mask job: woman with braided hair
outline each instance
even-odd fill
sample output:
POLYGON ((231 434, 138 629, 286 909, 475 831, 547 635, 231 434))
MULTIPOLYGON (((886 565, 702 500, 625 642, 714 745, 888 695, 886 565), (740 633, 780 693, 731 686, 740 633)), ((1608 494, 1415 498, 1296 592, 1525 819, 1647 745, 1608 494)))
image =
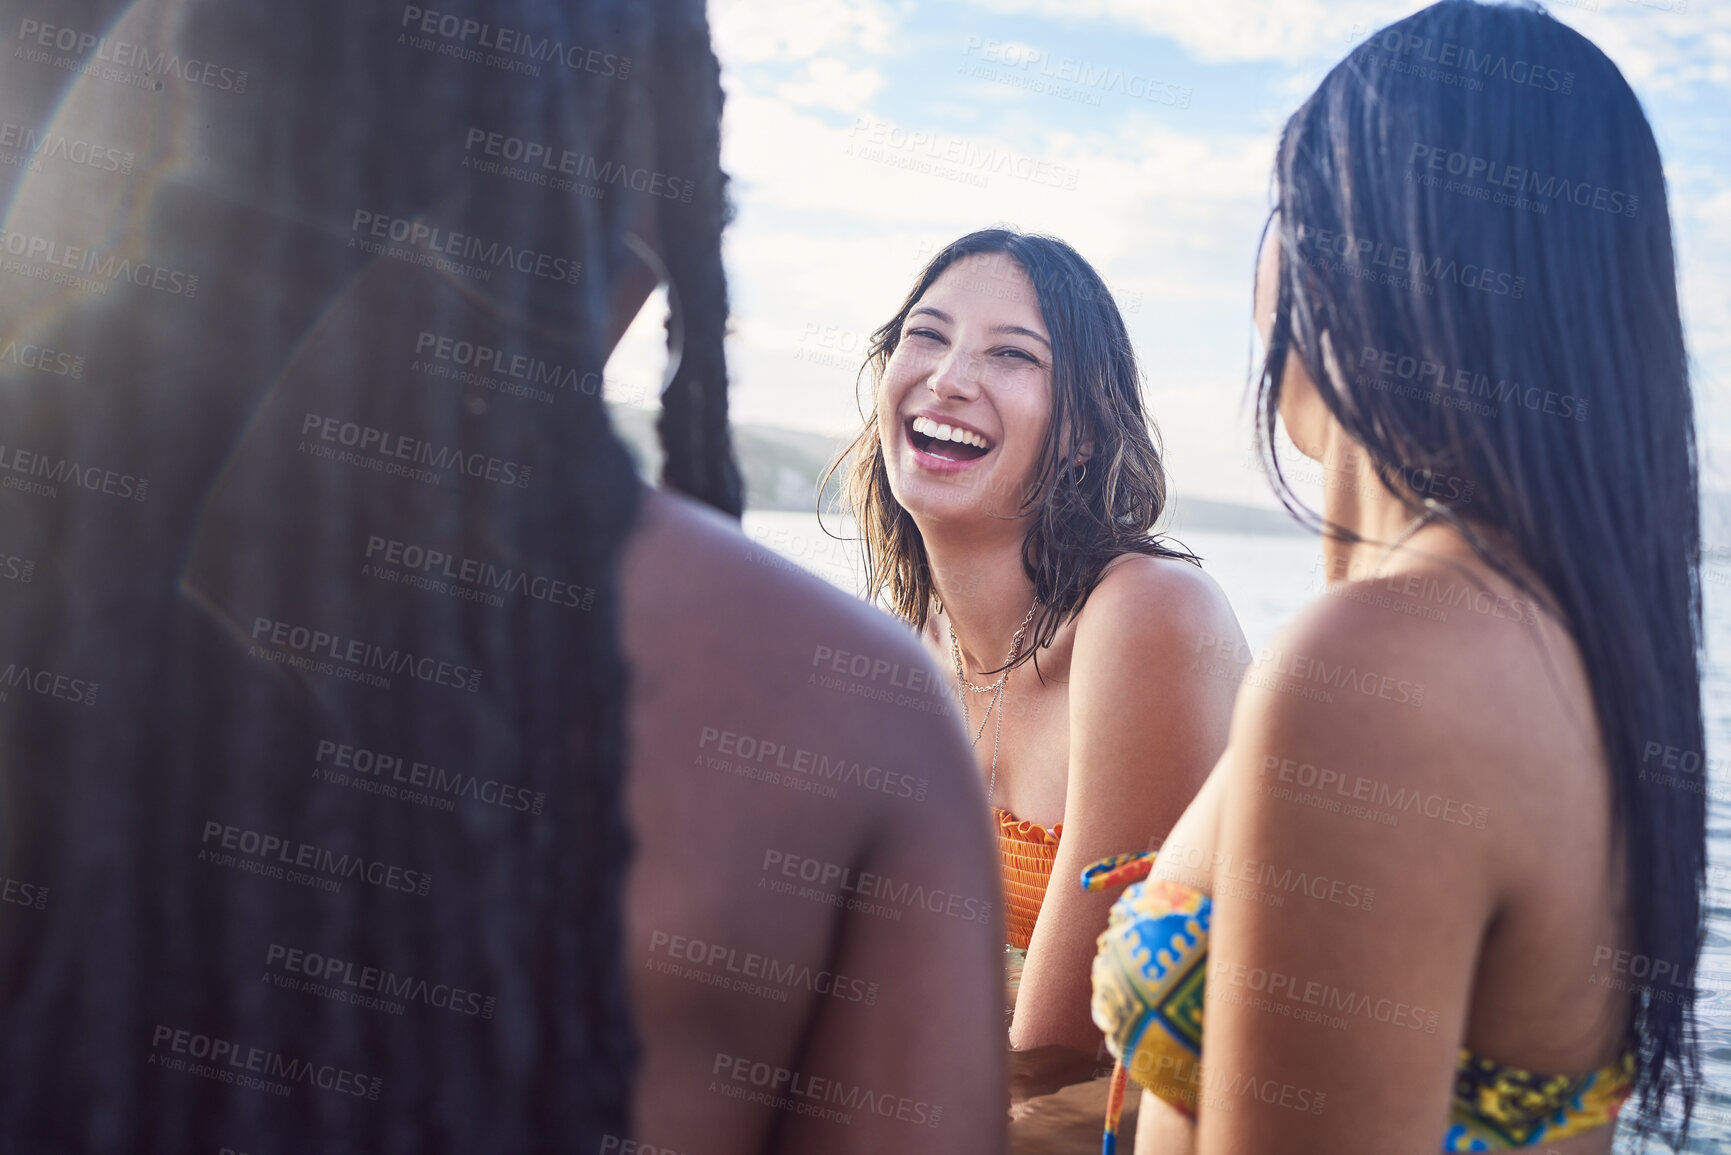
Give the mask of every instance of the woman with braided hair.
POLYGON ((726 433, 718 71, 701 4, 479 2, 382 8, 315 0, 286 9, 249 0, 72 0, 43 10, 5 0, 22 45, 0 88, 5 117, 115 163, 71 164, 48 146, 9 191, 4 234, 23 254, 0 275, 0 338, 55 353, 0 375, 0 570, 9 574, 0 646, 0 1152, 297 1152, 988 1151, 1003 1142, 997 991, 973 982, 999 935, 987 832, 955 722, 832 685, 838 655, 937 676, 892 621, 775 565, 731 524, 743 498, 726 433), (661 431, 671 492, 645 489, 609 426, 597 383, 611 347, 661 277, 674 304, 661 431))

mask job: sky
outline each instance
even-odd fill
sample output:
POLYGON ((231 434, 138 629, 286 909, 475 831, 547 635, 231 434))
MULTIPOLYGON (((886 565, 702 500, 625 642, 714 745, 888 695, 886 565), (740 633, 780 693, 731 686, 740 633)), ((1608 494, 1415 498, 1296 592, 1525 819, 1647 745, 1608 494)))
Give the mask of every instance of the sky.
MULTIPOLYGON (((723 156, 738 216, 724 239, 732 307, 730 406, 735 420, 837 435, 852 434, 861 421, 855 380, 868 334, 891 315, 924 262, 951 238, 996 223, 1063 236, 1096 266, 1116 295, 1145 371, 1148 405, 1162 432, 1177 493, 1270 506, 1275 503, 1250 456, 1251 426, 1244 395, 1253 348, 1249 301, 1256 242, 1269 207, 1271 166, 1279 127, 1333 64, 1370 33, 1423 5, 1354 0, 712 0, 709 14, 724 87, 723 156), (945 161, 986 151, 1009 159, 986 167, 945 161)), ((1703 451, 1703 487, 1731 491, 1731 0, 1580 0, 1548 7, 1612 57, 1643 102, 1665 161, 1703 451)), ((647 397, 662 374, 661 299, 653 300, 609 365, 610 395, 647 397)))

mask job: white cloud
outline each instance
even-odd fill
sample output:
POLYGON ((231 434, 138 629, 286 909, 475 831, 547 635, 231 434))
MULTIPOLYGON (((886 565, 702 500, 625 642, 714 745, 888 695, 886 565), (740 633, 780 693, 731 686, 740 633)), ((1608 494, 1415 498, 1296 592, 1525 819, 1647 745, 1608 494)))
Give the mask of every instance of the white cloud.
POLYGON ((1053 131, 1031 121, 1020 131, 1003 126, 967 135, 933 131, 919 147, 906 143, 926 128, 867 120, 838 126, 817 110, 796 108, 736 85, 729 98, 723 161, 737 183, 740 216, 726 240, 735 325, 729 348, 733 411, 739 419, 845 434, 857 427, 856 375, 871 331, 890 316, 935 248, 968 230, 997 222, 1057 234, 1072 243, 1101 271, 1124 309, 1149 376, 1149 405, 1168 433, 1173 474, 1180 489, 1242 500, 1265 500, 1263 483, 1241 464, 1246 425, 1236 419, 1248 325, 1248 279, 1273 147, 1273 136, 1185 132, 1157 114, 1133 111, 1086 132, 1053 131), (1077 174, 1073 191, 987 169, 984 189, 897 165, 920 161, 965 177, 969 165, 939 160, 969 146, 978 154, 1034 159, 1077 174), (1211 317, 1230 317, 1217 343, 1199 339, 1211 317))
POLYGON ((1030 15, 1064 21, 1095 20, 1174 40, 1198 60, 1208 63, 1255 61, 1304 61, 1319 54, 1344 55, 1354 40, 1412 10, 1412 6, 1379 0, 1215 0, 1203 4, 1190 0, 975 0, 982 7, 1003 15, 1030 15))
POLYGON ((1676 10, 1688 0, 1672 0, 1669 9, 1659 0, 1651 4, 1627 0, 1598 0, 1598 10, 1561 4, 1551 5, 1552 14, 1593 41, 1614 62, 1633 87, 1645 94, 1676 92, 1698 86, 1731 88, 1731 5, 1698 3, 1676 10))
POLYGON ((883 77, 874 68, 849 69, 845 63, 832 57, 820 57, 808 63, 801 78, 784 82, 775 89, 778 98, 797 107, 819 106, 850 114, 863 112, 868 102, 882 87, 883 77))
POLYGON ((729 65, 743 65, 775 60, 806 60, 850 45, 871 54, 887 54, 900 20, 897 11, 883 0, 717 0, 709 6, 712 34, 718 55, 729 65))
MULTIPOLYGON (((1174 485, 1179 491, 1246 501, 1268 501, 1260 474, 1244 467, 1250 429, 1241 406, 1247 360, 1249 283, 1282 107, 1240 117, 1238 132, 1194 114, 1132 108, 1091 119, 1079 130, 1032 98, 1008 108, 989 91, 962 108, 928 102, 904 124, 881 120, 884 78, 859 53, 886 55, 907 11, 866 0, 763 4, 717 4, 718 37, 728 91, 723 158, 741 211, 725 242, 734 315, 729 347, 733 411, 739 419, 845 434, 857 426, 855 377, 871 330, 888 318, 935 247, 973 228, 999 222, 1063 236, 1094 263, 1118 296, 1149 379, 1148 404, 1166 434, 1174 485), (1072 189, 1014 175, 1041 166, 1076 176, 1072 189)), ((1384 0, 1221 0, 1209 6, 1154 0, 977 0, 994 11, 1043 15, 1067 24, 1092 19, 1173 39, 1205 62, 1272 61, 1309 82, 1365 35, 1416 7, 1384 0)), ((1721 158, 1697 154, 1688 168, 1669 155, 1691 351, 1698 358, 1705 437, 1731 415, 1731 380, 1713 376, 1731 357, 1731 200, 1721 158)), ((1555 5, 1556 14, 1598 42, 1643 92, 1711 99, 1700 84, 1724 84, 1731 57, 1731 4, 1685 14, 1642 7, 1630 0, 1598 0, 1600 13, 1555 5)), ((1037 25, 1015 28, 1017 53, 1036 51, 1037 25)))
MULTIPOLYGON (((1031 16, 1062 21, 1090 20, 1172 40, 1202 63, 1273 61, 1303 66, 1334 61, 1371 32, 1415 12, 1424 5, 1398 0, 1216 0, 1204 5, 1188 0, 973 0, 979 6, 998 14, 1031 16)), ((1554 16, 1590 37, 1637 86, 1657 92, 1695 84, 1731 85, 1731 5, 1683 0, 1592 0, 1578 4, 1559 2, 1547 6, 1554 16)))

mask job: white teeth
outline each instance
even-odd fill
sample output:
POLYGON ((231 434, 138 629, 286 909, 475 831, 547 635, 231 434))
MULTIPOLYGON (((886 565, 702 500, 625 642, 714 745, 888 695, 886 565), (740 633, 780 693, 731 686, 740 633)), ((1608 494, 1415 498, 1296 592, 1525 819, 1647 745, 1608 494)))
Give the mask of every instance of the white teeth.
POLYGON ((990 449, 990 444, 983 437, 970 431, 945 424, 940 424, 929 418, 921 416, 913 419, 912 426, 914 431, 933 438, 971 445, 983 449, 990 449))

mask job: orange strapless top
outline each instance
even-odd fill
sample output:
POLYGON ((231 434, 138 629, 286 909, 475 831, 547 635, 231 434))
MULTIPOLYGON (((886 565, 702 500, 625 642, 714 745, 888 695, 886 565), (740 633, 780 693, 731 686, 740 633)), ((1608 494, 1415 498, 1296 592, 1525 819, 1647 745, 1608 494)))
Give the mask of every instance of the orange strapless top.
POLYGON ((1000 853, 1007 941, 1010 946, 1025 950, 1028 946, 1049 882, 1063 827, 1061 822, 1049 831, 1036 823, 1018 819, 1006 810, 993 806, 1000 853))

